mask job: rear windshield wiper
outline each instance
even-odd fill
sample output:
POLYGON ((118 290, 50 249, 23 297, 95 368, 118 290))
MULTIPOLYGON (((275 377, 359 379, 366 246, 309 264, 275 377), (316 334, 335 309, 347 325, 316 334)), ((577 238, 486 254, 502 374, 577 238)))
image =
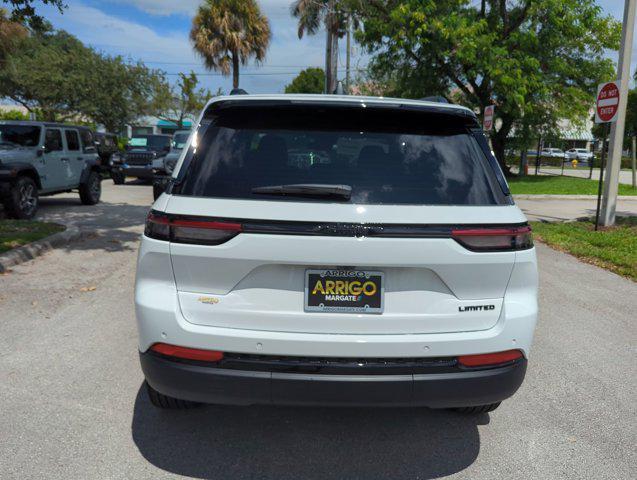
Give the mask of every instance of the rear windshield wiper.
POLYGON ((340 197, 347 200, 351 198, 352 187, 348 185, 332 184, 286 184, 284 185, 276 185, 264 186, 252 188, 252 193, 260 194, 281 195, 312 196, 317 196, 340 197))

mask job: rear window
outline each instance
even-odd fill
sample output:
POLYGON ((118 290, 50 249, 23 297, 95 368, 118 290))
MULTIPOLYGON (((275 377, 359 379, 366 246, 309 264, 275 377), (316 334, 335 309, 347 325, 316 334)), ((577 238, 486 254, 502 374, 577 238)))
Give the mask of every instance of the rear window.
POLYGON ((212 118, 210 125, 199 135, 196 152, 190 152, 173 193, 192 196, 242 199, 335 202, 333 198, 302 196, 298 194, 272 195, 252 192, 257 187, 295 184, 346 185, 351 187, 350 203, 366 204, 489 205, 504 203, 504 197, 496 182, 494 175, 475 137, 462 121, 445 116, 369 108, 326 108, 305 106, 293 108, 240 108, 223 110, 212 118))
POLYGON ((7 124, 2 124, 0 127, 0 148, 7 147, 34 147, 39 144, 41 130, 40 126, 13 125, 7 124))

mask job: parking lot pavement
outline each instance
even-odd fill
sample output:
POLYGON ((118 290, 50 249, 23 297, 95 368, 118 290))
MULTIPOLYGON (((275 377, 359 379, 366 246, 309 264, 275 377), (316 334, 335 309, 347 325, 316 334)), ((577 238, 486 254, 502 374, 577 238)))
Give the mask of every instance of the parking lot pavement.
POLYGON ((423 479, 447 477, 469 479, 527 478, 548 479, 632 479, 637 468, 637 402, 635 348, 637 341, 637 284, 540 245, 541 314, 527 377, 520 391, 494 413, 473 417, 423 409, 339 409, 212 406, 180 413, 153 410, 144 394, 137 356, 133 300, 133 287, 137 240, 152 197, 150 186, 110 186, 105 182, 104 203, 95 209, 74 204, 75 199, 44 199, 41 217, 72 220, 97 234, 21 265, 0 280, 0 479, 184 478, 339 479, 423 479))
MULTIPOLYGON (((556 196, 548 195, 544 196, 534 195, 521 195, 515 196, 515 202, 525 214, 530 221, 565 221, 578 219, 584 217, 594 217, 596 212, 596 197, 592 196, 583 196, 576 198, 572 198, 573 196, 556 196)), ((627 216, 637 216, 637 197, 623 197, 618 200, 616 211, 616 215, 627 216)))

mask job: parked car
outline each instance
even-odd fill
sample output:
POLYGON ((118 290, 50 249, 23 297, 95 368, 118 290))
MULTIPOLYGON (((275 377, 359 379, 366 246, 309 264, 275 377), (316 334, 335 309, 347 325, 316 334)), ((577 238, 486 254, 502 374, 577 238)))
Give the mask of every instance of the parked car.
POLYGON ((164 134, 150 134, 146 135, 137 135, 132 137, 129 142, 123 155, 113 158, 113 165, 111 171, 111 176, 115 184, 123 184, 126 177, 134 177, 147 180, 152 180, 154 175, 153 168, 160 168, 163 164, 163 160, 170 150, 171 144, 171 136, 164 134))
POLYGON ((328 95, 244 95, 213 98, 207 105, 171 183, 149 212, 139 252, 135 292, 141 363, 151 403, 160 408, 185 408, 197 403, 402 406, 451 407, 466 413, 490 412, 518 389, 524 377, 538 310, 536 256, 527 219, 515 203, 474 113, 467 108, 412 100, 328 95), (326 162, 291 163, 288 152, 326 152, 326 162))
POLYGON ((571 148, 573 149, 567 150, 566 155, 568 159, 576 159, 579 161, 590 161, 593 157, 593 152, 583 148, 571 148))
POLYGON ((173 135, 170 150, 161 163, 154 169, 153 186, 153 192, 155 200, 164 191, 183 150, 187 143, 190 134, 190 130, 178 130, 173 135))
POLYGON ((545 157, 554 158, 562 158, 562 159, 566 158, 564 151, 558 148, 545 148, 541 150, 541 156, 545 157))
POLYGON ((9 217, 20 219, 28 219, 33 217, 37 210, 40 196, 78 190, 81 202, 87 205, 92 205, 99 202, 101 194, 101 179, 99 171, 99 161, 95 146, 92 142, 92 132, 85 127, 55 123, 24 121, 0 121, 0 194, 6 213, 9 217))
POLYGON ((115 134, 104 132, 97 132, 95 135, 95 141, 102 168, 103 171, 110 174, 113 164, 113 157, 118 158, 119 150, 117 137, 115 134))

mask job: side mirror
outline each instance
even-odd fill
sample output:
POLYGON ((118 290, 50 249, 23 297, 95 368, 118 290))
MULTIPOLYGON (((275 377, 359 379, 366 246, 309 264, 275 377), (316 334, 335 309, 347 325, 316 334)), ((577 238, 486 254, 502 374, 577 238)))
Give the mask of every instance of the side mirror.
POLYGON ((84 148, 84 153, 93 153, 97 152, 97 148, 94 146, 89 146, 84 148))

